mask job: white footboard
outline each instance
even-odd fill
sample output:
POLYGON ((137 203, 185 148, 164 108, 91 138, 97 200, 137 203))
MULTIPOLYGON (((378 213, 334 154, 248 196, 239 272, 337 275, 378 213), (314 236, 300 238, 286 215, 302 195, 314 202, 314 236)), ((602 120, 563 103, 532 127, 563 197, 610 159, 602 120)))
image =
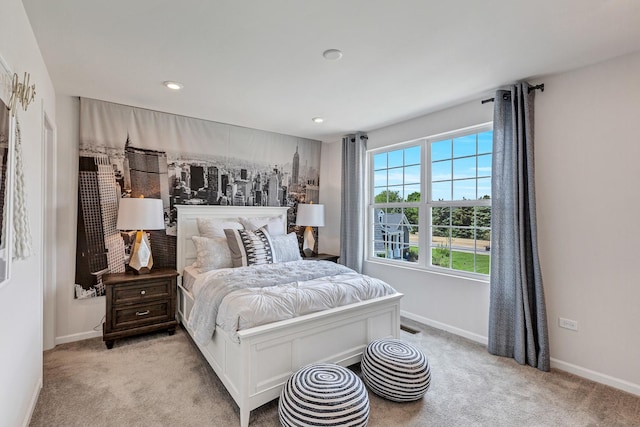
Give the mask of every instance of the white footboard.
MULTIPOLYGON (((345 366, 360 362, 364 347, 373 339, 399 336, 400 326, 400 300, 402 294, 391 295, 253 328, 239 332, 240 343, 232 341, 224 331, 217 329, 210 343, 206 346, 197 345, 240 408, 240 423, 242 427, 248 426, 250 411, 278 397, 283 385, 292 373, 309 363, 322 362, 336 363, 345 366)), ((193 336, 193 331, 186 325, 193 303, 193 296, 179 285, 178 315, 185 329, 193 336)))

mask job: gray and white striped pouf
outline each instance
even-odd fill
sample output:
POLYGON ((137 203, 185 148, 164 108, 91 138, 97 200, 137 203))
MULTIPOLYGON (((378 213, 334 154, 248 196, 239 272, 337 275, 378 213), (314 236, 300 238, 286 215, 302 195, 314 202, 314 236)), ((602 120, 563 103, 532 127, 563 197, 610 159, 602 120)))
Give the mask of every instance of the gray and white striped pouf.
POLYGON ((362 375, 365 383, 373 392, 382 397, 394 401, 401 402, 417 400, 423 397, 430 385, 431 374, 428 360, 423 352, 410 344, 398 339, 380 339, 371 342, 364 351, 361 363, 362 375))
POLYGON ((350 370, 339 365, 318 363, 309 365, 302 368, 292 375, 285 384, 281 393, 278 410, 281 424, 286 427, 291 426, 367 426, 369 414, 369 401, 367 391, 361 379, 350 370))

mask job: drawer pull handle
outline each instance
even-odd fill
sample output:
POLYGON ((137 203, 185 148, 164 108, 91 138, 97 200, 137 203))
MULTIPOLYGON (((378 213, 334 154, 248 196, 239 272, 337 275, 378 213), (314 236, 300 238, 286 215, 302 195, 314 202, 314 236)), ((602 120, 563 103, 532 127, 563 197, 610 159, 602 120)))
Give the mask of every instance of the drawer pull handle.
POLYGON ((141 312, 136 312, 136 316, 143 316, 148 314, 151 312, 148 310, 141 312))
POLYGON ((143 289, 140 293, 141 295, 145 295, 146 293, 145 289, 144 291, 143 289))

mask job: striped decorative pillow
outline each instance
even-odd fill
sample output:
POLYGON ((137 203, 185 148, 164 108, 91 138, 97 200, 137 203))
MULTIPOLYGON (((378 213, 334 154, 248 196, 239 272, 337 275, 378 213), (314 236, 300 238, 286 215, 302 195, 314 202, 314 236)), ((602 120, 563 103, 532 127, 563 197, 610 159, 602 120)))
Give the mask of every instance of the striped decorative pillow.
POLYGON ((270 264, 274 262, 271 237, 264 227, 254 231, 234 229, 223 229, 227 238, 227 242, 231 255, 232 262, 234 267, 238 267, 251 265, 270 264))

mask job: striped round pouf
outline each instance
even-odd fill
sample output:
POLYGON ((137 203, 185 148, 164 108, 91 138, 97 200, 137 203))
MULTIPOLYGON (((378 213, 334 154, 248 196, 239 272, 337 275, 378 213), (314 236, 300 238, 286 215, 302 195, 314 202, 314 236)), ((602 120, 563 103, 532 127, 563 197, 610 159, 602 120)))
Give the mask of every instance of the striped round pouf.
POLYGON ((362 374, 364 381, 374 393, 384 398, 398 402, 414 401, 422 398, 429 388, 431 379, 429 363, 423 352, 406 342, 396 339, 380 339, 371 342, 364 351, 361 363, 362 374))
POLYGON ((318 363, 305 366, 292 375, 284 385, 279 402, 279 418, 282 426, 367 426, 369 414, 369 401, 367 391, 362 381, 358 376, 348 369, 338 365, 318 363))

